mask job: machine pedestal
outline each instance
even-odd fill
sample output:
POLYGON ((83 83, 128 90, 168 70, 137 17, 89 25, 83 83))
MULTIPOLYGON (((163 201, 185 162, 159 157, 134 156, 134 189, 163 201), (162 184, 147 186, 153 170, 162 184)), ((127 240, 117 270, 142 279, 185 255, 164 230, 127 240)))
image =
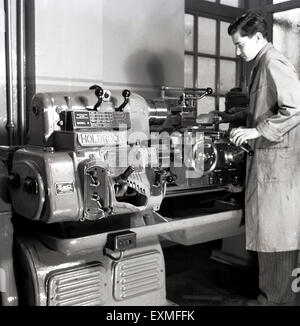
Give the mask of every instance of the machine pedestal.
POLYGON ((223 239, 222 249, 218 250, 215 250, 212 252, 211 259, 227 264, 235 266, 241 268, 250 268, 254 267, 255 262, 253 257, 250 252, 245 249, 245 233, 241 233, 243 234, 237 236, 223 239))

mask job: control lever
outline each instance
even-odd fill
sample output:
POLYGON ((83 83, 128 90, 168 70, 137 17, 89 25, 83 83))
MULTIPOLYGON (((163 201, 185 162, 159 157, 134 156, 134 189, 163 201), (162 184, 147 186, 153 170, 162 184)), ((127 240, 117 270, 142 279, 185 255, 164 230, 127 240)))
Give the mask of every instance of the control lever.
POLYGON ((125 89, 122 93, 123 98, 124 96, 124 101, 120 106, 119 108, 116 108, 116 112, 123 112, 124 109, 129 102, 129 98, 131 94, 131 92, 129 90, 125 89))
MULTIPOLYGON (((244 152, 246 152, 249 157, 251 157, 255 155, 255 153, 253 149, 251 147, 247 142, 245 142, 241 145, 237 147, 241 148, 244 152)), ((231 140, 230 141, 234 144, 231 140)))
POLYGON ((129 166, 126 170, 126 171, 121 174, 117 177, 115 179, 116 186, 115 187, 116 191, 116 195, 121 197, 124 196, 128 189, 128 186, 127 181, 131 174, 135 171, 133 167, 131 166, 129 166))
POLYGON ((239 147, 247 153, 250 157, 254 156, 255 152, 254 151, 251 147, 251 146, 246 142, 241 145, 239 147))
POLYGON ((92 196, 92 200, 96 202, 99 208, 100 209, 102 209, 103 208, 101 204, 101 198, 98 193, 95 192, 92 196))
POLYGON ((92 182, 91 186, 95 187, 99 187, 101 183, 100 182, 97 177, 97 171, 91 171, 87 172, 87 173, 89 177, 90 177, 92 182))
POLYGON ((130 166, 124 171, 126 172, 124 172, 115 179, 116 183, 121 184, 122 184, 126 183, 128 179, 135 170, 132 166, 130 166))
POLYGON ((101 105, 103 100, 103 96, 104 92, 102 88, 98 85, 94 85, 89 88, 91 90, 95 90, 95 94, 98 100, 94 107, 92 111, 98 111, 98 109, 101 105))

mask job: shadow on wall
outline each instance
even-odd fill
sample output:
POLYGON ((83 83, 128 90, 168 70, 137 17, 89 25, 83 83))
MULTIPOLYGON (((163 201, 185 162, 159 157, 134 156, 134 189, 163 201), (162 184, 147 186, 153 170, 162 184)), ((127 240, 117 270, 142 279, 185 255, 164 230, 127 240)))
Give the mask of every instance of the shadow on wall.
POLYGON ((171 86, 177 86, 182 87, 184 83, 184 57, 173 51, 166 51, 159 53, 154 53, 150 51, 140 50, 129 57, 125 63, 125 68, 126 78, 130 84, 135 84, 143 86, 158 88, 164 85, 171 86))
MULTIPOLYGON (((0 117, 0 145, 8 145, 8 135, 6 127, 6 118, 0 117)), ((1 112, 1 114, 5 114, 7 113, 1 112)))

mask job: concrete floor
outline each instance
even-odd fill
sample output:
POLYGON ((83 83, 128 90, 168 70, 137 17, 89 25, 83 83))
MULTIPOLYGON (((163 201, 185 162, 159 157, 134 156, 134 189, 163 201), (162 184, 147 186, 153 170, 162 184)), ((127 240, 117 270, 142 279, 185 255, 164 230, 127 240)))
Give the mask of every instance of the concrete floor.
MULTIPOLYGON (((239 268, 213 260, 211 256, 213 250, 218 249, 220 242, 211 242, 206 244, 188 247, 177 245, 163 248, 165 257, 166 269, 166 278, 167 296, 169 300, 181 306, 243 306, 246 300, 257 298, 258 290, 257 267, 247 268, 239 268)), ((297 301, 300 306, 300 296, 297 301)))

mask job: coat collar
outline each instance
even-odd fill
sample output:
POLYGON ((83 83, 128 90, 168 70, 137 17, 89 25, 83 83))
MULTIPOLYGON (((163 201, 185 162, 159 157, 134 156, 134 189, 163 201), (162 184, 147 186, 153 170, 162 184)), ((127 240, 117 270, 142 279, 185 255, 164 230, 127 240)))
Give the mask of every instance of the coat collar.
POLYGON ((273 48, 273 44, 270 42, 268 42, 260 51, 257 55, 255 59, 254 58, 253 69, 258 65, 258 64, 260 60, 264 55, 266 52, 272 48, 273 48))

